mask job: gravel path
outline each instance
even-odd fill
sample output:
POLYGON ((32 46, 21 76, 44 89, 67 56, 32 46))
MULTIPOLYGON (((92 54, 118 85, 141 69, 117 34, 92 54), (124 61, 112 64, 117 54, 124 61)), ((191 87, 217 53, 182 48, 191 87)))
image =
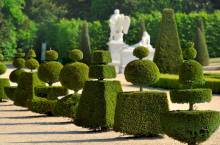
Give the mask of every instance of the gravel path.
MULTIPOLYGON (((0 145, 50 145, 67 145, 71 144, 90 145, 182 145, 182 144, 166 136, 155 138, 133 138, 129 136, 123 136, 122 134, 111 131, 102 133, 98 132, 90 132, 89 130, 78 127, 71 123, 71 121, 69 118, 57 117, 49 117, 28 111, 24 108, 18 107, 13 105, 13 102, 9 101, 7 102, 0 103, 0 145)), ((220 111, 220 96, 214 96, 211 103, 207 104, 197 105, 198 109, 211 109, 220 111)), ((202 145, 220 145, 220 128, 210 139, 202 145)), ((118 78, 122 83, 124 91, 139 90, 132 86, 124 80, 123 76, 119 74, 118 78)), ((170 104, 170 109, 183 109, 187 108, 187 105, 170 104)))

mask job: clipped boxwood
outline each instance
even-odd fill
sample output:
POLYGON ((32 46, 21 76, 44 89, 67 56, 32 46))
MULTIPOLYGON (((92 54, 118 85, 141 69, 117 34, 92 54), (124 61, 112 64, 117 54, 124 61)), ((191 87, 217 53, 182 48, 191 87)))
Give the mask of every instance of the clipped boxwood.
POLYGON ((149 54, 149 49, 146 48, 142 46, 138 46, 140 47, 135 48, 133 52, 133 55, 138 58, 141 59, 142 59, 148 56, 149 54))
POLYGON ((95 64, 107 64, 111 62, 112 62, 112 60, 111 55, 109 51, 97 50, 95 51, 94 52, 92 56, 92 63, 95 64))
POLYGON ((1 62, 0 63, 0 74, 4 74, 6 72, 7 68, 5 64, 1 62))
POLYGON ((117 101, 117 103, 115 115, 115 119, 114 130, 125 134, 129 134, 138 136, 147 135, 145 136, 151 135, 155 135, 163 133, 163 131, 160 122, 160 114, 169 111, 168 105, 167 94, 162 92, 150 91, 148 92, 127 92, 119 93, 117 101))
POLYGON ((15 92, 17 88, 16 86, 6 86, 8 87, 4 87, 5 94, 7 97, 8 98, 13 101, 15 101, 15 92))
POLYGON ((78 106, 78 105, 80 99, 80 95, 78 94, 73 94, 66 96, 63 98, 57 101, 57 102, 54 108, 53 113, 56 116, 61 116, 66 117, 75 118, 78 106))
POLYGON ((85 83, 85 86, 81 96, 78 108, 74 122, 76 125, 92 129, 100 129, 112 128, 114 123, 115 110, 117 94, 122 91, 121 85, 119 81, 94 81, 90 80, 85 83))
POLYGON ((57 100, 49 100, 45 98, 37 97, 35 95, 31 101, 31 102, 28 106, 29 110, 31 110, 33 112, 42 114, 46 114, 50 116, 53 115, 52 112, 57 100))
POLYGON ((6 87, 10 86, 10 83, 8 79, 5 79, 1 78, 0 81, 0 103, 3 99, 7 99, 7 95, 5 93, 4 87, 6 87))
POLYGON ((32 71, 33 70, 38 68, 39 67, 39 63, 36 59, 32 58, 30 59, 29 59, 25 62, 25 66, 32 71))
POLYGON ((116 77, 116 73, 115 68, 113 65, 91 65, 90 68, 89 72, 89 76, 90 78, 103 80, 105 78, 110 78, 108 79, 114 78, 116 77))
POLYGON ((57 52, 54 50, 49 50, 48 52, 47 50, 45 55, 46 61, 56 61, 57 60, 59 56, 57 52))
POLYGON ((220 123, 220 113, 215 111, 211 111, 207 110, 208 111, 174 111, 162 114, 161 119, 161 123, 164 131, 168 136, 178 140, 184 143, 188 143, 188 145, 195 145, 204 141, 208 139, 217 129, 220 123))
POLYGON ((17 69, 15 70, 10 73, 9 78, 11 82, 18 83, 20 75, 24 72, 26 72, 22 69, 17 69))
POLYGON ((64 96, 68 94, 68 90, 67 89, 60 86, 52 86, 44 87, 46 86, 42 86, 38 87, 35 87, 35 92, 36 96, 49 99, 52 100, 56 99, 60 96, 64 96))
POLYGON ((72 61, 77 62, 75 61, 79 61, 83 59, 83 55, 82 51, 78 49, 73 49, 75 50, 71 50, 69 53, 69 57, 72 61))
POLYGON ((187 89, 185 90, 174 90, 170 91, 171 102, 172 101, 174 103, 199 103, 210 102, 212 98, 212 90, 210 89, 187 89))
POLYGON ((16 58, 13 62, 13 66, 19 69, 26 67, 25 66, 25 60, 22 58, 16 58))
POLYGON ((14 104, 18 106, 27 107, 28 105, 28 103, 30 103, 32 99, 35 95, 35 91, 34 88, 38 86, 45 86, 45 84, 38 79, 37 73, 24 72, 22 73, 21 74, 18 82, 18 86, 15 92, 15 99, 14 104))

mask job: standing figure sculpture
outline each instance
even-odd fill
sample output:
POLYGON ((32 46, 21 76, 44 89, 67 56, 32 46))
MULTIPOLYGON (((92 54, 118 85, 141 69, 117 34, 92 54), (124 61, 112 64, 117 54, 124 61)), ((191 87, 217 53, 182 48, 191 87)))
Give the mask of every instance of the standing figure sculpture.
POLYGON ((110 37, 110 42, 123 42, 123 35, 128 33, 128 32, 130 25, 130 19, 129 17, 124 15, 125 14, 120 14, 120 11, 117 9, 116 9, 110 19, 110 28, 111 32, 110 37))

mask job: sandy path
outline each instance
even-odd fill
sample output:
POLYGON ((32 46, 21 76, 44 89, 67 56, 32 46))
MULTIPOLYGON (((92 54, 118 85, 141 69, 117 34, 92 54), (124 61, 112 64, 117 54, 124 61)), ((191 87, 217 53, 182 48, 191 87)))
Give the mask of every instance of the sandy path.
MULTIPOLYGON (((159 138, 144 138, 138 139, 130 138, 127 136, 122 136, 122 134, 113 132, 114 131, 109 132, 99 133, 90 132, 86 129, 81 128, 76 126, 72 124, 70 119, 66 118, 58 117, 48 117, 28 111, 24 108, 18 107, 13 105, 13 102, 8 102, 0 103, 0 145, 41 145, 66 145, 70 144, 95 145, 154 145, 182 145, 182 144, 166 136, 159 138)), ((211 109, 220 111, 220 97, 214 95, 212 102, 208 104, 204 104, 196 106, 200 109, 211 109)), ((203 145, 220 145, 220 128, 207 142, 203 143, 203 145)), ((123 76, 119 74, 118 78, 122 83, 124 91, 139 90, 132 86, 124 80, 123 76)), ((182 105, 170 104, 171 109, 187 108, 187 105, 182 105)))

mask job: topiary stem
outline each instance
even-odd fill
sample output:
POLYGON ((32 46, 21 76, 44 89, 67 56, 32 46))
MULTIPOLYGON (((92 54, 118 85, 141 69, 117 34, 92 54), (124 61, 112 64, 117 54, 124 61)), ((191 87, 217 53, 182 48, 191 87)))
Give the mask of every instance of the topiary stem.
POLYGON ((143 86, 140 86, 140 92, 143 92, 143 86))
POLYGON ((188 143, 188 145, 199 145, 195 142, 190 142, 192 143, 188 143))
POLYGON ((189 103, 189 111, 193 111, 194 109, 194 104, 193 103, 189 103))

